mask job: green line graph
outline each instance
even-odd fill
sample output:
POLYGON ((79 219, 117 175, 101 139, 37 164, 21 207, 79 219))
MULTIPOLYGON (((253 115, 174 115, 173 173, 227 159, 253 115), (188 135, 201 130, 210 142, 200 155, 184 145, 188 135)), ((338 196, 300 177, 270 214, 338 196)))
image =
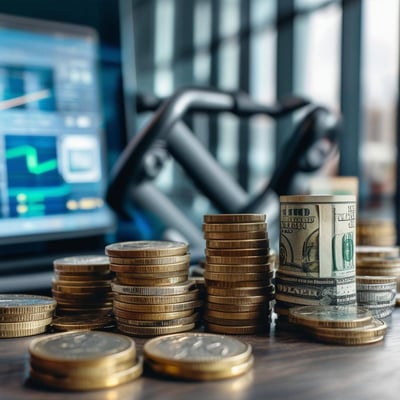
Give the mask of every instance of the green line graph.
POLYGON ((57 169, 57 159, 51 159, 43 162, 39 162, 38 157, 37 150, 32 146, 27 145, 23 145, 6 150, 6 158, 9 159, 21 157, 25 157, 26 163, 27 168, 29 172, 36 175, 40 175, 53 170, 57 169))

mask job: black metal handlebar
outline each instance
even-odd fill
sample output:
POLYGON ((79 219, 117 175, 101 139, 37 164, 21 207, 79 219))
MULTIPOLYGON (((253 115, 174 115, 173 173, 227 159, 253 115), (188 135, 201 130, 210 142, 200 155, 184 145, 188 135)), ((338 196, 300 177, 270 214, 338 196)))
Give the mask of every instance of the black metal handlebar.
MULTIPOLYGON (((185 168, 206 194, 210 195, 218 205, 226 205, 226 198, 230 198, 233 204, 231 212, 238 207, 244 207, 247 200, 243 190, 239 187, 232 184, 227 175, 199 143, 181 121, 187 112, 198 111, 212 113, 229 112, 238 116, 247 117, 258 114, 263 114, 276 118, 283 116, 309 104, 309 101, 302 98, 294 97, 273 106, 266 106, 252 100, 247 94, 240 92, 229 92, 215 89, 199 88, 192 87, 180 90, 165 101, 151 101, 147 98, 147 109, 158 108, 149 124, 136 136, 132 140, 123 151, 112 172, 111 180, 107 189, 106 198, 107 202, 120 216, 130 218, 132 205, 129 199, 129 191, 131 184, 137 185, 146 179, 146 174, 143 167, 143 160, 145 155, 157 139, 165 140, 169 151, 185 168), (208 168, 211 174, 204 180, 204 168, 208 168)), ((145 98, 139 99, 138 106, 143 110, 146 104, 145 98)))

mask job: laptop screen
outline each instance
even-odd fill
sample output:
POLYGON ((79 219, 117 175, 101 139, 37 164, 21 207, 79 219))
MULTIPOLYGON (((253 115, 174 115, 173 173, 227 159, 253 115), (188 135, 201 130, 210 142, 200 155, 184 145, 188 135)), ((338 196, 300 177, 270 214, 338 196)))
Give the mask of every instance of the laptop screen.
POLYGON ((105 179, 102 116, 99 98, 98 65, 98 45, 96 33, 89 28, 0 15, 0 245, 39 240, 50 240, 104 233, 113 226, 113 217, 104 202, 105 179))

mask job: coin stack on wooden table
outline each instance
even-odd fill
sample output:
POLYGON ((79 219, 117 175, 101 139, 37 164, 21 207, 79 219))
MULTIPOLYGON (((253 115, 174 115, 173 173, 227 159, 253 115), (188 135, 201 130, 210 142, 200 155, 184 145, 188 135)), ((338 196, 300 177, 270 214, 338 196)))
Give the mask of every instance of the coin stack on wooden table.
POLYGON ((376 246, 394 246, 397 238, 395 226, 393 220, 389 219, 381 219, 359 218, 357 222, 357 245, 376 246))
POLYGON ((52 297, 21 294, 0 294, 0 338, 11 338, 35 335, 45 332, 52 320, 56 305, 56 301, 52 297))
POLYGON ((346 345, 359 345, 373 343, 383 340, 387 327, 386 322, 374 318, 368 309, 356 305, 336 306, 330 306, 304 306, 294 307, 289 310, 289 322, 300 327, 313 338, 323 342, 346 345))
POLYGON ((272 279, 273 275, 273 266, 269 261, 269 244, 265 214, 215 214, 204 216, 203 230, 206 241, 206 247, 205 251, 206 259, 204 276, 206 284, 207 298, 204 317, 206 329, 211 332, 229 334, 247 334, 267 332, 270 324, 273 293, 272 279))
POLYGON ((73 331, 50 335, 36 339, 29 345, 30 361, 30 380, 37 384, 63 390, 90 390, 110 388, 137 378, 142 374, 142 359, 137 357, 135 343, 131 338, 114 333, 91 331, 73 331))
POLYGON ((57 306, 56 313, 57 317, 66 317, 62 320, 55 318, 52 325, 57 329, 61 330, 78 329, 96 329, 99 325, 108 326, 113 322, 109 316, 112 310, 112 301, 111 280, 113 275, 110 271, 108 257, 100 255, 83 255, 57 259, 53 261, 54 271, 55 275, 52 284, 52 293, 57 302, 57 306))
POLYGON ((358 281, 357 285, 358 301, 371 303, 369 307, 374 314, 379 315, 383 318, 390 315, 392 311, 394 303, 400 306, 400 298, 398 293, 400 292, 400 250, 398 246, 357 246, 356 250, 357 258, 357 265, 356 270, 358 281), (365 292, 366 286, 364 285, 368 285, 368 291, 372 291, 368 296, 365 292), (393 300, 393 286, 396 290, 396 294, 393 300))
POLYGON ((192 380, 214 380, 235 377, 243 374, 251 368, 254 362, 251 345, 232 337, 214 334, 202 333, 181 333, 152 339, 145 343, 144 348, 144 358, 146 363, 154 372, 173 377, 192 380))
POLYGON ((113 309, 118 329, 123 333, 140 336, 155 336, 188 331, 194 328, 198 317, 196 310, 202 305, 198 298, 199 291, 195 287, 195 282, 188 280, 190 257, 187 243, 171 241, 132 241, 111 244, 106 247, 106 253, 110 258, 110 268, 116 275, 112 288, 114 294, 113 309))

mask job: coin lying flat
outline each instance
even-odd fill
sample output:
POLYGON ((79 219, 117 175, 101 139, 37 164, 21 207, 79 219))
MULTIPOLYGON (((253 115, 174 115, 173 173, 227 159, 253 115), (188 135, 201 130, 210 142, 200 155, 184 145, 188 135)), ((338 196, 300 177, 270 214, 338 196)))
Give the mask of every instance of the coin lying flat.
POLYGON ((363 326, 352 328, 326 328, 308 329, 312 336, 319 340, 326 342, 348 345, 357 345, 373 343, 383 339, 388 326, 384 321, 377 319, 373 319, 371 322, 363 326))
POLYGON ((260 222, 258 223, 235 223, 215 224, 205 223, 202 227, 204 232, 241 232, 245 232, 261 230, 266 230, 268 225, 264 222, 260 222))
POLYGON ((204 232, 204 238, 207 240, 247 240, 260 239, 264 239, 268 240, 268 235, 266 229, 260 230, 243 231, 233 232, 217 232, 219 231, 204 232))
POLYGON ((372 320, 372 316, 369 310, 365 308, 353 305, 347 305, 345 306, 303 306, 291 308, 289 312, 289 321, 303 326, 310 327, 346 328, 358 327, 366 324, 372 320))
POLYGON ((111 284, 113 291, 122 294, 145 295, 157 296, 170 295, 175 295, 188 293, 190 289, 194 287, 195 283, 188 280, 188 281, 172 286, 135 286, 123 285, 115 283, 111 284))
POLYGON ((108 256, 98 255, 80 255, 78 256, 74 256, 62 258, 57 259, 53 261, 54 270, 58 272, 62 272, 67 273, 67 272, 74 273, 78 272, 83 273, 95 272, 100 273, 108 270, 109 260, 108 256))
POLYGON ((114 299, 122 302, 141 305, 140 304, 156 305, 159 304, 170 304, 181 303, 196 300, 199 296, 199 289, 195 289, 183 294, 174 295, 154 296, 145 296, 114 293, 114 299))
POLYGON ((256 239, 250 240, 252 239, 242 240, 217 240, 207 240, 206 245, 207 249, 247 249, 258 248, 267 249, 268 253, 269 243, 268 239, 256 239))
POLYGON ((253 362, 251 354, 252 350, 250 345, 234 338, 221 335, 202 333, 181 333, 155 338, 145 343, 143 351, 145 359, 149 366, 154 370, 169 375, 189 379, 206 380, 228 378, 245 372, 252 366, 253 362))
POLYGON ((82 315, 71 316, 67 316, 57 317, 53 319, 51 326, 56 330, 60 331, 83 330, 100 329, 112 327, 114 325, 114 321, 112 317, 108 315, 99 316, 95 317, 93 315, 89 315, 81 314, 82 315))
POLYGON ((369 246, 363 245, 365 246, 358 246, 356 247, 357 259, 364 257, 396 257, 400 255, 400 248, 397 246, 369 246))
POLYGON ((160 363, 177 364, 186 365, 190 367, 217 368, 239 363, 246 360, 250 355, 252 350, 251 345, 235 338, 206 333, 182 333, 163 337, 155 338, 145 343, 143 350, 145 358, 160 363))
POLYGON ((56 308, 56 301, 50 297, 33 295, 17 294, 2 294, 0 297, 0 314, 15 314, 36 313, 40 313, 52 311, 56 308))
POLYGON ((73 390, 82 391, 111 388, 116 386, 133 380, 139 377, 143 371, 143 366, 142 359, 140 359, 134 363, 130 367, 102 376, 90 376, 83 374, 81 377, 77 376, 60 376, 56 374, 55 375, 31 368, 30 373, 30 378, 38 384, 58 389, 67 390, 73 390))
POLYGON ((49 368, 55 367, 59 369, 68 371, 72 368, 82 368, 95 367, 99 368, 105 365, 113 365, 136 357, 136 349, 135 342, 131 339, 127 337, 113 333, 93 331, 73 331, 65 333, 60 333, 33 340, 29 347, 30 357, 40 364, 45 365, 49 368))
POLYGON ((107 255, 117 257, 139 257, 137 258, 172 256, 177 256, 186 254, 188 250, 188 243, 169 241, 129 241, 127 242, 114 243, 106 246, 105 250, 107 255))
POLYGON ((204 223, 244 223, 261 222, 265 222, 266 218, 266 214, 258 214, 245 213, 241 214, 212 214, 204 215, 204 223))
POLYGON ((223 379, 235 377, 242 375, 251 369, 254 363, 254 357, 250 356, 246 361, 240 364, 229 366, 223 369, 215 370, 194 370, 186 368, 182 366, 163 364, 150 361, 146 361, 152 370, 160 374, 171 376, 177 378, 202 381, 223 379))

